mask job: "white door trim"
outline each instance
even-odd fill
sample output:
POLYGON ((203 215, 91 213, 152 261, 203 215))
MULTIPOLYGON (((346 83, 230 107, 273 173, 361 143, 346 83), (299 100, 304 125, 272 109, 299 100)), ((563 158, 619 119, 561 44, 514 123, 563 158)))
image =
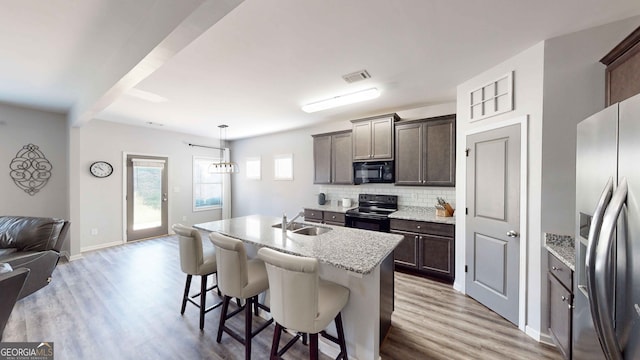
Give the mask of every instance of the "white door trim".
POLYGON ((528 257, 527 248, 528 244, 527 231, 527 217, 528 173, 528 115, 523 115, 507 120, 482 126, 475 127, 465 132, 465 148, 468 148, 466 141, 467 136, 516 124, 520 124, 521 136, 521 147, 520 152, 521 156, 520 163, 521 168, 520 173, 520 227, 519 231, 520 235, 520 257, 519 280, 519 329, 526 333, 527 295, 527 279, 528 257))
MULTIPOLYGON (((169 171, 170 163, 170 157, 169 155, 132 152, 127 152, 123 151, 122 156, 123 159, 122 164, 122 212, 122 244, 127 243, 127 202, 126 198, 127 192, 127 157, 130 155, 139 156, 162 157, 168 158, 165 166, 167 173, 167 189, 171 189, 171 179, 169 171)), ((169 233, 171 233, 171 212, 169 207, 167 210, 167 220, 169 233)))

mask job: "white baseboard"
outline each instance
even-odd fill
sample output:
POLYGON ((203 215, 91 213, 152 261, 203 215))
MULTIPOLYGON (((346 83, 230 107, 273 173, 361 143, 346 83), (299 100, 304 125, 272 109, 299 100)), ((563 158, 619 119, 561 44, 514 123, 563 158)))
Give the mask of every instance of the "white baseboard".
POLYGON ((541 333, 539 342, 540 342, 553 347, 557 347, 556 346, 553 340, 550 335, 545 333, 541 333))
POLYGON ((525 329, 525 333, 536 341, 555 347, 555 345, 549 334, 544 333, 541 333, 541 332, 526 325, 525 329))
POLYGON ((534 329, 527 325, 525 327, 525 334, 526 334, 537 341, 540 341, 540 333, 538 330, 534 329))
POLYGON ((82 254, 78 254, 76 255, 75 255, 67 257, 67 258, 69 262, 73 261, 84 258, 82 254))
POLYGON ((121 245, 124 243, 121 241, 116 241, 114 242, 113 242, 102 244, 95 245, 81 248, 81 252, 85 252, 97 250, 114 246, 121 245))
POLYGON ((453 288, 455 290, 464 294, 466 292, 462 291, 464 290, 463 284, 459 283, 461 282, 454 281, 453 288))

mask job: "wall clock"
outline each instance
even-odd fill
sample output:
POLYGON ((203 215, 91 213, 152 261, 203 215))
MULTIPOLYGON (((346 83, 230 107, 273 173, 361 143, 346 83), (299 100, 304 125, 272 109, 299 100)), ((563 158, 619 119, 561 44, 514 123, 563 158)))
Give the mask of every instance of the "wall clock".
POLYGON ((103 161, 96 161, 90 165, 90 173, 94 176, 100 178, 104 178, 110 176, 113 172, 113 168, 111 164, 107 162, 103 161))

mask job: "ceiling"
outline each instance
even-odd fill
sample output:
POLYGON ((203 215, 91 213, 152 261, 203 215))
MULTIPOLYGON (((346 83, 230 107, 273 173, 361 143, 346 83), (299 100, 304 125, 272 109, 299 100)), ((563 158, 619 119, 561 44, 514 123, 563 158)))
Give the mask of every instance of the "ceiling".
POLYGON ((323 122, 358 118, 447 102, 455 101, 456 86, 479 73, 545 39, 622 19, 640 14, 640 0, 485 0, 481 1, 423 0, 244 0, 59 0, 31 1, 3 1, 0 8, 0 102, 66 113, 74 126, 81 126, 92 118, 214 137, 218 137, 220 124, 228 124, 227 139, 237 139, 313 125, 323 122), (310 114, 299 109, 305 104, 371 87, 379 88, 381 96, 374 100, 310 114), (372 78, 348 84, 341 76, 365 68, 372 78), (161 96, 165 102, 152 102, 131 95, 132 88, 161 96))

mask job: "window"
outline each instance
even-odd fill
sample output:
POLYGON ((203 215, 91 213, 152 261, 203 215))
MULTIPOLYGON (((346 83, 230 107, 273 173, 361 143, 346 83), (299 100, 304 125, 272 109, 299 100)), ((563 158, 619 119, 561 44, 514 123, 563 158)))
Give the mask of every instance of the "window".
POLYGON ((292 154, 285 154, 281 155, 274 155, 274 180, 293 180, 293 163, 292 154))
POLYGON ((247 179, 253 179, 260 180, 261 178, 261 161, 260 157, 255 157, 253 158, 247 158, 246 160, 246 164, 245 171, 247 179))
POLYGON ((513 71, 489 83, 480 88, 470 92, 469 96, 470 104, 470 121, 475 121, 513 110, 513 71))
POLYGON ((209 173, 208 168, 211 163, 221 161, 217 158, 203 157, 199 157, 193 156, 193 211, 200 211, 219 208, 222 208, 223 182, 223 178, 222 174, 217 174, 209 173))

